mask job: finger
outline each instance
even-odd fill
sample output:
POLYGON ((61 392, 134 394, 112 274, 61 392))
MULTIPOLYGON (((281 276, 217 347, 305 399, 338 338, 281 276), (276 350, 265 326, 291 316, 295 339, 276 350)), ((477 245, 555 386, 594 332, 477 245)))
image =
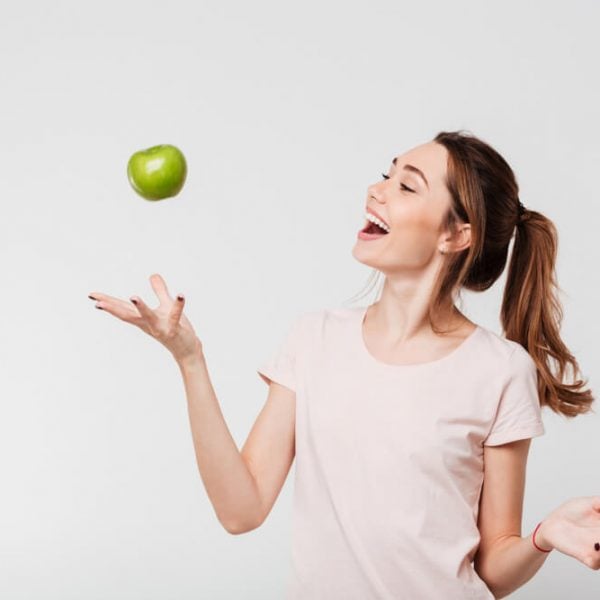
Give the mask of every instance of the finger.
POLYGON ((157 273, 150 276, 150 282, 154 291, 159 299, 161 306, 170 305, 173 301, 168 291, 167 286, 163 278, 157 273))
POLYGON ((122 299, 105 294, 98 292, 91 292, 87 297, 95 301, 110 302, 113 304, 119 304, 122 306, 129 307, 129 303, 122 299))
POLYGON ((116 310, 122 314, 123 312, 131 314, 135 316, 139 316, 139 313, 133 308, 129 302, 109 295, 96 292, 92 292, 88 297, 97 302, 96 307, 104 309, 110 307, 113 311, 116 310))
POLYGON ((142 318, 152 327, 156 327, 158 320, 153 310, 149 308, 139 296, 132 296, 130 299, 131 301, 137 309, 142 318))
POLYGON ((185 302, 184 296, 181 294, 177 296, 177 300, 174 302, 169 313, 168 320, 169 329, 171 330, 174 329, 179 322, 182 314, 185 302))
POLYGON ((111 314, 124 321, 139 326, 143 323, 143 319, 134 307, 123 301, 119 301, 115 302, 106 300, 102 300, 97 302, 95 306, 100 309, 111 314))

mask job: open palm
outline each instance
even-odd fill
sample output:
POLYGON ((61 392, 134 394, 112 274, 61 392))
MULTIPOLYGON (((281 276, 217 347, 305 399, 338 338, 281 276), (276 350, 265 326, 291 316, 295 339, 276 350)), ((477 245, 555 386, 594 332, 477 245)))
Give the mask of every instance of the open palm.
POLYGON ((147 306, 139 296, 131 296, 130 302, 99 292, 90 293, 89 298, 97 301, 96 306, 122 320, 137 326, 149 335, 155 338, 168 349, 177 360, 181 360, 201 351, 202 345, 195 332, 190 322, 183 313, 185 298, 180 294, 175 301, 170 295, 165 282, 159 274, 154 274, 149 277, 151 285, 159 300, 159 306, 153 310, 147 306))
POLYGON ((595 544, 600 541, 600 497, 592 496, 574 498, 565 502, 551 513, 548 518, 550 525, 547 532, 546 537, 553 547, 563 553, 573 557, 595 570, 600 569, 600 551, 595 549, 595 544))

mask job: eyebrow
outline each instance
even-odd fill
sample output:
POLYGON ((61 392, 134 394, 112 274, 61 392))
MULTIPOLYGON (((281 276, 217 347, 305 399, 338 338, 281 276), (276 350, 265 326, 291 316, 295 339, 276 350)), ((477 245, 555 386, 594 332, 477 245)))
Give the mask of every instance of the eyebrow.
MULTIPOLYGON (((403 169, 411 171, 417 174, 422 178, 426 185, 429 190, 429 186, 426 178, 424 174, 421 170, 414 166, 409 164, 403 165, 403 169)), ((392 162, 393 165, 396 166, 397 160, 397 158, 394 158, 392 162)))

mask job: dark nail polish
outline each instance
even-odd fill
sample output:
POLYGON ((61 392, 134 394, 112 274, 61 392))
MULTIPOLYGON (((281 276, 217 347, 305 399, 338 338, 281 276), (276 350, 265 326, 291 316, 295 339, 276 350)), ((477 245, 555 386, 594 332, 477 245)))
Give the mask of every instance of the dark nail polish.
POLYGON ((97 299, 94 297, 90 295, 87 297, 89 298, 96 301, 97 299))
POLYGON ((103 308, 98 306, 95 307, 98 309, 103 310, 103 308))
POLYGON ((600 543, 596 542, 594 546, 594 547, 596 551, 600 551, 600 543))
POLYGON ((130 299, 132 303, 133 303, 137 305, 138 303, 139 302, 135 299, 130 299))
POLYGON ((183 301, 183 296, 179 295, 177 297, 178 300, 183 301))

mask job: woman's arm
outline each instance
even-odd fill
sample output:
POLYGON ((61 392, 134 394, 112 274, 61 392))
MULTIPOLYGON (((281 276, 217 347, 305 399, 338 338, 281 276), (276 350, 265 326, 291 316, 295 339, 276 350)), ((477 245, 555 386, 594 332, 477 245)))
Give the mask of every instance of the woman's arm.
MULTIPOLYGON (((555 549, 564 554, 573 557, 589 568, 596 571, 600 570, 600 496, 586 496, 569 499, 548 515, 541 523, 535 536, 536 544, 544 550, 551 550, 555 549)), ((511 536, 490 547, 483 560, 486 576, 484 580, 496 598, 503 598, 527 582, 539 569, 549 553, 539 550, 533 545, 532 534, 525 538, 511 536)))
MULTIPOLYGON (((495 545, 488 549, 485 559, 485 564, 479 565, 478 574, 485 573, 485 582, 496 599, 504 598, 522 586, 534 576, 544 563, 549 553, 536 549, 532 541, 532 533, 528 537, 513 536, 500 541, 495 545)), ((552 547, 544 536, 546 523, 544 521, 537 531, 535 538, 537 545, 544 549, 552 550, 552 547)))
POLYGON ((138 296, 131 297, 129 302, 98 292, 92 292, 88 297, 97 302, 96 307, 128 323, 135 325, 164 345, 175 359, 183 376, 196 458, 202 479, 219 521, 232 534, 242 533, 258 527, 266 518, 284 482, 294 457, 295 392, 274 382, 270 387, 267 404, 260 414, 242 451, 238 450, 226 424, 210 380, 201 342, 183 311, 185 300, 184 295, 178 295, 176 300, 171 298, 164 280, 159 274, 153 274, 149 279, 161 304, 153 310, 138 296))
POLYGON ((182 374, 185 388, 196 459, 202 480, 218 519, 228 532, 235 534, 254 528, 261 518, 261 505, 256 482, 233 439, 225 421, 210 379, 204 355, 200 351, 193 355, 177 361, 182 374))

